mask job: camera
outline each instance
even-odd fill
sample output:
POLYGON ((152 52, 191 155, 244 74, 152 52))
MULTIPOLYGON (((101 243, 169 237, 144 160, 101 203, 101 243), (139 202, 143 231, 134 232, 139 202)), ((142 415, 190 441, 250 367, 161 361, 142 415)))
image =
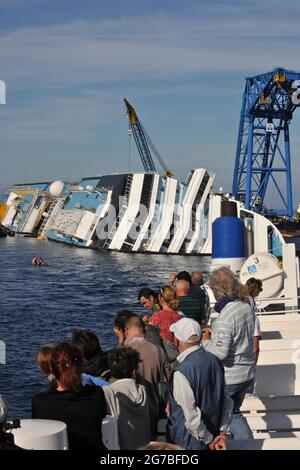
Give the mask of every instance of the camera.
POLYGON ((14 442, 14 435, 10 432, 12 429, 16 429, 21 427, 19 419, 13 419, 13 421, 11 422, 6 422, 6 421, 0 424, 0 450, 21 450, 14 442))

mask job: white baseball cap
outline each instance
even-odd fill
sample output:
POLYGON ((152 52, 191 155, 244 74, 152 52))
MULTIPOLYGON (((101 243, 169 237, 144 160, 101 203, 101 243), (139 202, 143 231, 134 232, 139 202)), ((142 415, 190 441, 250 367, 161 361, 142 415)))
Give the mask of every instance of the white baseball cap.
POLYGON ((0 424, 4 423, 6 419, 7 415, 7 406, 5 401, 2 395, 0 393, 0 424))
MULTIPOLYGON (((199 343, 201 338, 201 328, 198 322, 190 318, 185 317, 172 324, 169 329, 174 334, 177 339, 185 343, 190 343, 189 339, 193 336, 199 337, 199 343)), ((191 341, 193 344, 196 338, 191 341)))

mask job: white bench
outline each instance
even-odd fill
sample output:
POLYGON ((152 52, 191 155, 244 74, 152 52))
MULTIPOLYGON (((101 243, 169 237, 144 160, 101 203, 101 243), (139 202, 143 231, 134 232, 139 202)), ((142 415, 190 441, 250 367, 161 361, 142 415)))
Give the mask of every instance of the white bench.
MULTIPOLYGON (((300 444, 300 432, 286 431, 288 432, 271 432, 271 429, 263 433, 263 428, 273 428, 275 424, 282 430, 283 426, 283 420, 278 419, 276 423, 268 418, 270 425, 261 420, 255 420, 249 419, 249 415, 247 415, 247 420, 257 431, 253 430, 254 440, 249 440, 242 441, 238 440, 228 440, 229 449, 258 449, 262 447, 263 449, 268 448, 277 448, 298 449, 300 444), (277 444, 269 444, 264 442, 268 440, 272 441, 275 440, 277 444), (276 439, 269 439, 272 438, 276 437, 276 439), (298 440, 293 440, 298 437, 298 440), (260 441, 259 443, 253 441, 260 441)), ((166 427, 167 419, 161 419, 158 423, 158 434, 157 441, 166 441, 166 427)), ((294 424, 299 425, 300 415, 296 418, 292 415, 290 425, 294 424)))
POLYGON ((300 412, 300 398, 299 394, 294 396, 285 396, 263 397, 258 397, 254 396, 245 398, 241 407, 241 410, 246 417, 248 413, 257 413, 276 412, 284 412, 295 413, 300 412))
POLYGON ((256 387, 255 392, 258 397, 279 396, 300 395, 300 354, 297 350, 287 349, 288 350, 270 351, 260 351, 256 373, 256 387))
POLYGON ((300 322, 300 315, 296 313, 280 314, 276 315, 272 314, 261 313, 263 314, 258 314, 259 319, 262 324, 266 323, 283 322, 289 322, 287 323, 294 322, 300 322))
POLYGON ((300 338, 300 329, 283 329, 279 330, 271 329, 268 331, 261 327, 261 331, 263 340, 277 340, 290 339, 299 340, 300 338))
MULTIPOLYGON (((261 350, 258 360, 258 366, 279 364, 286 364, 298 362, 295 360, 296 356, 292 348, 276 350, 261 350)), ((300 361, 300 351, 299 344, 298 348, 296 347, 295 349, 299 349, 299 363, 300 361)))
POLYGON ((263 414, 251 415, 247 415, 246 419, 252 431, 266 432, 275 431, 289 432, 294 430, 295 431, 300 431, 300 414, 290 414, 278 412, 274 413, 268 413, 263 414))
MULTIPOLYGON (((300 421, 300 415, 296 416, 292 415, 285 416, 284 419, 278 414, 277 422, 268 416, 264 415, 265 420, 255 420, 255 415, 249 419, 249 415, 245 415, 250 426, 252 426, 254 438, 253 440, 228 440, 228 444, 229 448, 234 450, 243 449, 281 449, 300 449, 300 432, 290 430, 285 432, 283 431, 284 427, 288 424, 292 426, 294 425, 298 426, 300 421), (272 432, 274 426, 280 429, 281 431, 272 432), (265 441, 273 441, 269 443, 265 441), (277 439, 270 439, 275 437, 277 439)), ((158 423, 158 433, 157 440, 166 442, 166 429, 167 419, 161 419, 158 423)))
POLYGON ((286 438, 291 438, 296 437, 300 438, 300 432, 298 431, 284 431, 286 432, 281 431, 271 432, 273 431, 267 432, 262 432, 264 433, 257 431, 259 432, 253 432, 254 439, 266 439, 273 438, 271 439, 286 438))
POLYGON ((261 329, 264 331, 274 331, 291 330, 295 330, 300 331, 300 321, 289 321, 291 322, 283 321, 276 321, 268 322, 260 321, 261 329))
POLYGON ((258 315, 260 322, 262 337, 262 341, 281 340, 285 340, 300 339, 300 315, 296 314, 288 314, 284 315, 269 315, 262 316, 258 315))
POLYGON ((229 450, 300 450, 300 437, 292 437, 293 438, 262 439, 228 440, 228 446, 229 450))
POLYGON ((263 339, 259 342, 260 351, 276 351, 290 349, 296 349, 300 348, 300 337, 299 339, 295 338, 285 339, 266 339, 262 336, 263 339))

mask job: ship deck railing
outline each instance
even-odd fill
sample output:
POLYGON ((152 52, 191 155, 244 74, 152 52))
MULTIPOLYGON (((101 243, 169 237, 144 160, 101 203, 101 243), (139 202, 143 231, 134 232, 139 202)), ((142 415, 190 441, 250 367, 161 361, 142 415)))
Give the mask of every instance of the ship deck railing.
POLYGON ((241 408, 242 412, 246 418, 254 436, 254 442, 230 441, 229 448, 235 449, 300 449, 300 322, 299 309, 287 310, 281 311, 264 312, 260 317, 262 336, 260 343, 260 351, 257 368, 255 394, 246 397, 241 408))
MULTIPOLYGON (((241 411, 247 420, 255 439, 247 440, 228 440, 228 448, 234 450, 264 450, 281 449, 300 450, 300 322, 299 309, 287 309, 282 311, 271 311, 259 313, 262 333, 262 339, 260 343, 260 353, 257 366, 255 394, 246 396, 242 405, 241 411)), ((158 440, 165 440, 166 420, 160 420, 158 426, 158 440)))

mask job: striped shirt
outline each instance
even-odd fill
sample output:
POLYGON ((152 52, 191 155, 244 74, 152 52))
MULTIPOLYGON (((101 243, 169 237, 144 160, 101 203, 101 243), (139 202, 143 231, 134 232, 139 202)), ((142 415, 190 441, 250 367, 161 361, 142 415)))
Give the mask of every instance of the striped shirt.
POLYGON ((191 318, 195 320, 200 323, 206 319, 205 314, 205 306, 204 302, 200 303, 201 302, 197 299, 190 296, 178 296, 177 298, 179 302, 179 306, 178 308, 186 317, 191 318))
POLYGON ((222 361, 225 371, 225 380, 227 385, 232 384, 239 384, 254 378, 255 374, 255 365, 253 351, 253 341, 255 322, 255 315, 252 308, 248 303, 237 300, 227 304, 222 310, 213 324, 211 340, 204 340, 201 345, 208 351, 216 355, 222 361))

